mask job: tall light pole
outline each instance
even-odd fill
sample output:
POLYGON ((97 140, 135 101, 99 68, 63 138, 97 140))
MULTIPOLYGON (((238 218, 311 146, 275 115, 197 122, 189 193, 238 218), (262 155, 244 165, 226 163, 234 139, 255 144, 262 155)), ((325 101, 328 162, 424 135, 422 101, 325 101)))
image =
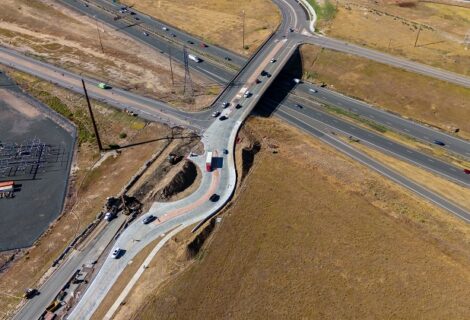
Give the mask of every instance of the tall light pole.
POLYGON ((245 48, 245 10, 242 10, 242 47, 244 51, 245 48))

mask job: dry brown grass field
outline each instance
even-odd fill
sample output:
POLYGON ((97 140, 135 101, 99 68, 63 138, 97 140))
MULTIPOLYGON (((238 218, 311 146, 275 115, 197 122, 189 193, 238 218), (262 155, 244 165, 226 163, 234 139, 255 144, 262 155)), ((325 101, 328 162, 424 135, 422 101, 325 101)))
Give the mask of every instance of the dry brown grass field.
POLYGON ((190 0, 124 0, 120 2, 130 5, 134 5, 133 7, 173 26, 199 37, 208 42, 245 55, 253 53, 260 44, 267 38, 280 22, 280 13, 276 6, 269 0, 239 0, 235 1, 227 0, 200 0, 196 1, 190 0), (242 31, 242 14, 245 10, 245 44, 247 48, 243 50, 242 31))
POLYGON ((405 319, 427 318, 440 319, 468 319, 470 315, 470 303, 467 298, 470 293, 470 228, 466 223, 433 206, 321 143, 277 120, 256 118, 250 120, 246 129, 262 143, 262 150, 257 156, 251 173, 245 180, 241 192, 225 214, 211 241, 190 267, 166 283, 146 299, 146 304, 134 315, 133 319, 382 319, 388 318, 405 319), (268 146, 278 146, 276 154, 268 146))
POLYGON ((416 74, 375 62, 359 57, 304 44, 301 48, 302 61, 305 78, 310 81, 323 82, 333 89, 349 96, 358 98, 381 108, 401 115, 442 129, 448 132, 453 132, 456 128, 460 129, 459 135, 465 138, 470 138, 470 124, 468 120, 470 113, 470 89, 416 74))
POLYGON ((465 35, 470 31, 470 6, 465 7, 454 5, 415 1, 369 1, 365 0, 347 1, 339 1, 338 9, 335 19, 320 27, 328 35, 354 42, 359 44, 413 60, 466 75, 470 75, 470 44, 464 45, 465 35))

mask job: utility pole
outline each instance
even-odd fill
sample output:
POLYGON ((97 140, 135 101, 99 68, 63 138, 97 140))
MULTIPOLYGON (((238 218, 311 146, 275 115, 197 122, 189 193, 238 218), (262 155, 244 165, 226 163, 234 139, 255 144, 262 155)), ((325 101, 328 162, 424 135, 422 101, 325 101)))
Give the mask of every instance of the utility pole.
POLYGON ((418 39, 420 34, 421 28, 421 24, 418 30, 418 31, 414 45, 415 48, 417 45, 418 39))
POLYGON ((185 97, 188 97, 193 98, 194 93, 193 88, 192 81, 189 68, 189 63, 187 50, 185 45, 183 48, 184 62, 185 72, 184 93, 185 97))
POLYGON ((93 125, 94 130, 97 141, 98 147, 100 152, 103 151, 102 143, 101 142, 97 127, 94 116, 92 110, 91 105, 87 92, 84 80, 82 78, 81 80, 87 102, 88 108, 90 115, 91 120, 93 125))
POLYGON ((96 18, 95 17, 95 22, 98 35, 98 37, 102 53, 104 54, 104 50, 102 42, 101 37, 99 30, 98 25, 96 18))
POLYGON ((170 67, 171 77, 172 85, 174 88, 174 77, 172 65, 172 55, 171 46, 168 46, 169 54, 169 59, 170 67))
POLYGON ((244 51, 245 47, 245 10, 242 10, 242 48, 244 51))

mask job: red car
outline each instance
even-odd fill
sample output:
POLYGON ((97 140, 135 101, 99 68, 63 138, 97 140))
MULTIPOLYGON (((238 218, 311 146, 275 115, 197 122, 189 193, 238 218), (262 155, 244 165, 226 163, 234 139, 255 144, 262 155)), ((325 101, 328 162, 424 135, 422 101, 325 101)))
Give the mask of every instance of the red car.
POLYGON ((200 43, 200 47, 206 48, 207 46, 208 48, 208 45, 202 42, 200 43))
POLYGON ((470 169, 464 169, 464 173, 466 174, 470 174, 470 169))

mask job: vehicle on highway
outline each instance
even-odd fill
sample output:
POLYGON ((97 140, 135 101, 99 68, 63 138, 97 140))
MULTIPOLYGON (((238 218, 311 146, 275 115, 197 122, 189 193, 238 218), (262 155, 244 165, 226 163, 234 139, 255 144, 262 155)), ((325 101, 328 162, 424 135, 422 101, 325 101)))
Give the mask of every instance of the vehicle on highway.
POLYGON ((213 202, 217 202, 219 200, 220 196, 217 194, 212 194, 209 199, 209 200, 213 202))
POLYGON ((112 87, 108 85, 109 84, 103 83, 99 83, 97 86, 102 89, 109 89, 112 87))
POLYGON ((23 295, 23 298, 30 299, 34 298, 35 296, 40 294, 40 293, 37 289, 33 288, 28 288, 23 295))
POLYGON ((262 70, 260 74, 262 76, 267 76, 268 72, 264 70, 262 70))
POLYGON ((261 80, 257 78, 255 81, 257 85, 258 84, 262 82, 261 80))
POLYGON ((144 224, 147 224, 155 220, 157 218, 153 215, 151 214, 147 216, 142 220, 143 225, 144 224))
POLYGON ((297 78, 294 78, 293 81, 294 83, 299 84, 301 83, 301 80, 297 78))
POLYGON ((318 91, 316 89, 310 88, 309 91, 313 93, 316 93, 318 91))
POLYGON ((149 34, 148 33, 144 31, 143 33, 145 36, 149 36, 149 34))
POLYGON ((194 42, 190 40, 187 40, 187 43, 190 44, 194 44, 194 42))
POLYGON ((200 43, 200 47, 207 48, 208 46, 208 45, 202 42, 200 43))
POLYGON ((166 31, 170 31, 169 30, 165 25, 164 27, 163 25, 162 30, 166 31))
POLYGON ((226 108, 230 106, 230 103, 228 102, 223 102, 222 105, 223 108, 226 108))
POLYGON ((123 250, 121 248, 117 247, 112 251, 111 256, 112 258, 117 259, 119 258, 123 250))
POLYGON ((296 107, 300 109, 303 109, 303 106, 299 104, 296 104, 296 107))
POLYGON ((228 149, 224 149, 223 152, 226 156, 229 152, 228 149))
POLYGON ((439 140, 434 140, 433 143, 440 146, 445 146, 445 143, 439 140))
POLYGON ((141 19, 139 17, 135 16, 134 19, 138 21, 139 20, 141 19))
POLYGON ((353 137, 354 136, 350 136, 348 137, 351 142, 360 142, 360 139, 353 137))
POLYGON ((197 63, 201 62, 202 60, 198 57, 197 56, 192 54, 188 54, 188 59, 189 59, 197 63))
POLYGON ((218 119, 222 121, 223 121, 229 118, 225 115, 223 115, 218 119))
POLYGON ((273 58, 273 59, 270 60, 271 63, 275 63, 277 60, 273 58))
POLYGON ((237 104, 236 107, 236 109, 238 109, 242 108, 242 105, 241 104, 237 104))
POLYGON ((465 174, 470 174, 470 169, 465 169, 463 170, 465 174))
POLYGON ((176 34, 172 33, 172 37, 176 37, 176 34))
POLYGON ((227 61, 231 61, 232 59, 229 57, 228 57, 223 58, 227 61))
POLYGON ((246 92, 245 90, 244 96, 245 98, 249 98, 252 94, 251 92, 247 90, 246 92))
POLYGON ((218 117, 219 116, 221 112, 219 111, 215 111, 212 113, 212 117, 218 117))

